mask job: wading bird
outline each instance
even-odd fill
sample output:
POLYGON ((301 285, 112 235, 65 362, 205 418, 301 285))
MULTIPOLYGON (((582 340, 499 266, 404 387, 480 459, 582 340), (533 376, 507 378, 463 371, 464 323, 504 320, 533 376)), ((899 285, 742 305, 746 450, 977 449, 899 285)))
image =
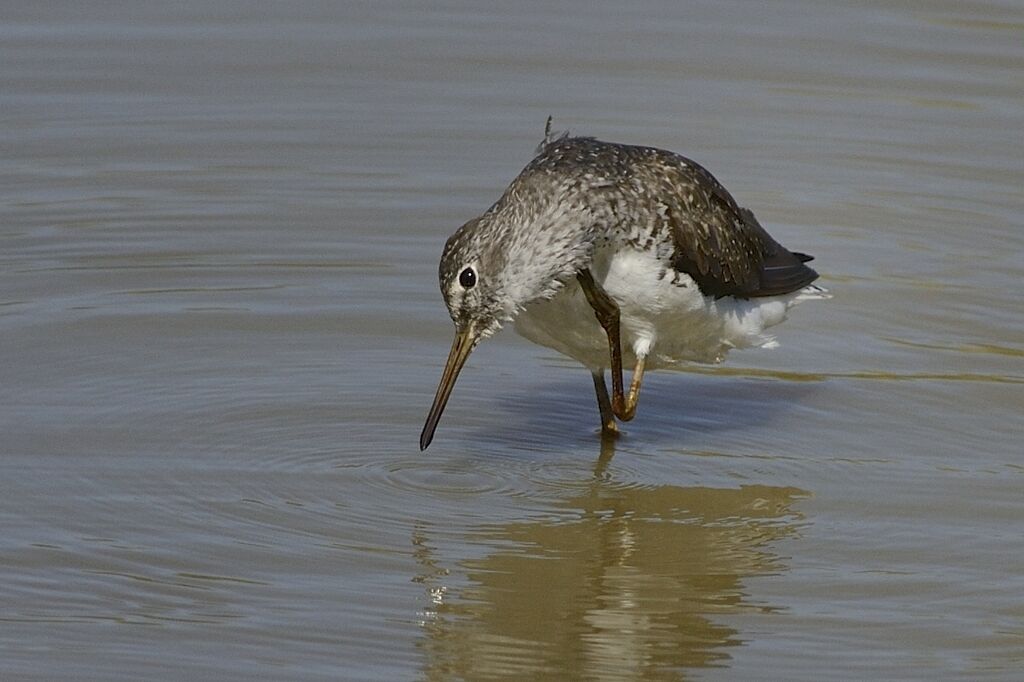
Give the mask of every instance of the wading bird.
POLYGON ((439 265, 440 288, 455 328, 455 338, 420 439, 421 450, 428 447, 461 368, 476 345, 514 319, 516 330, 527 339, 576 359, 591 371, 604 435, 617 434, 616 418, 626 422, 634 417, 644 371, 691 362, 718 363, 731 348, 774 347, 777 342, 764 330, 783 321, 792 306, 804 300, 829 297, 824 289, 811 284, 819 275, 806 264, 812 257, 785 249, 762 228, 751 211, 741 207, 709 171, 689 159, 661 149, 604 142, 591 137, 551 136, 550 118, 536 156, 486 212, 462 225, 447 241, 439 265), (634 367, 628 391, 623 380, 623 362, 634 367), (603 375, 610 368, 612 392, 609 396, 603 375))

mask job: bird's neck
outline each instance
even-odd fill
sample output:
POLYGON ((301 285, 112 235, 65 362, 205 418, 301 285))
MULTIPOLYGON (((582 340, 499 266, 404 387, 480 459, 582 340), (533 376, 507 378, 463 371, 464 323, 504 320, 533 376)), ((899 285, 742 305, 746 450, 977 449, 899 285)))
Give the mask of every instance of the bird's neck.
POLYGON ((535 301, 551 298, 582 269, 588 267, 593 256, 595 237, 595 229, 582 220, 578 210, 560 205, 552 205, 532 216, 525 229, 510 229, 503 240, 505 289, 519 309, 535 301))

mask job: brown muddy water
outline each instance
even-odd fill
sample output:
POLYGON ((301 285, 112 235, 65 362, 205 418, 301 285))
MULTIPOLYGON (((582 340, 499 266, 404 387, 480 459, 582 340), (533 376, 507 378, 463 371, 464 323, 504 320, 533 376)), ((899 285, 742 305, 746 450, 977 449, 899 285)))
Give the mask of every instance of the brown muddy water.
POLYGON ((6 3, 0 28, 0 678, 8 680, 269 679, 287 680, 512 679, 1019 679, 1024 669, 1024 303, 1024 8, 1019 2, 699 3, 253 3, 221 1, 177 3, 6 3), (789 247, 813 253, 833 300, 803 304, 779 330, 780 349, 732 353, 726 365, 651 375, 626 437, 602 451, 588 372, 507 332, 482 346, 467 365, 432 447, 421 455, 416 442, 450 342, 451 327, 436 285, 436 265, 447 234, 490 204, 531 156, 550 113, 557 128, 679 151, 709 167, 789 247))

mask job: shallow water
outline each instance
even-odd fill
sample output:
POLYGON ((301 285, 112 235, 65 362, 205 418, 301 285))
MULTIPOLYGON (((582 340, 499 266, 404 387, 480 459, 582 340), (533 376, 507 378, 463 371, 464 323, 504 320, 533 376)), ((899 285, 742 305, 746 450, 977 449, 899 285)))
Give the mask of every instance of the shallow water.
POLYGON ((1019 443, 1024 392, 1023 226, 1024 12, 1017 2, 860 3, 842 7, 787 0, 775 3, 512 5, 377 3, 267 5, 224 1, 79 8, 39 2, 6 9, 0 33, 0 518, 0 675, 5 679, 683 679, 1017 678, 1024 664, 1024 457, 1019 443), (579 133, 673 149, 704 163, 787 246, 812 253, 834 300, 803 304, 779 330, 781 349, 733 353, 726 365, 651 375, 636 418, 614 449, 601 446, 588 373, 507 333, 480 347, 468 364, 430 450, 419 454, 416 442, 450 341, 451 328, 436 286, 436 265, 445 236, 492 201, 531 156, 548 114, 579 133))

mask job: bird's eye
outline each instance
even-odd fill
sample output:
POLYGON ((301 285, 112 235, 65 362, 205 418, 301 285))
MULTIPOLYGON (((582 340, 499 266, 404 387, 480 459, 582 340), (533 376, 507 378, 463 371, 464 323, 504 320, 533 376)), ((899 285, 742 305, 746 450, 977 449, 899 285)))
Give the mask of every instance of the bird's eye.
POLYGON ((477 278, 476 273, 472 267, 467 267, 459 274, 459 284, 465 289, 470 289, 475 285, 477 278))

